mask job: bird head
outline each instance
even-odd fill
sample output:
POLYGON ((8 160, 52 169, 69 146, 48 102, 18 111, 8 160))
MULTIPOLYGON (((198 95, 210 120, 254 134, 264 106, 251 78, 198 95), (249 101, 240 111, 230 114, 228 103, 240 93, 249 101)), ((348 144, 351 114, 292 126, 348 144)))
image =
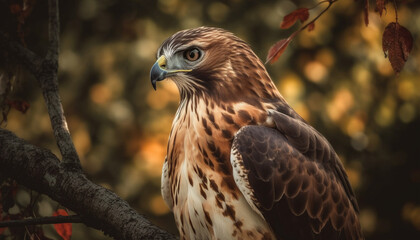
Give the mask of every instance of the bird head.
POLYGON ((262 62, 245 42, 231 33, 222 29, 210 27, 199 27, 199 28, 184 30, 176 33, 163 42, 157 53, 157 60, 153 66, 150 73, 151 83, 156 91, 156 82, 169 78, 174 81, 178 88, 182 98, 189 97, 195 95, 212 95, 219 98, 228 99, 233 98, 239 94, 243 96, 244 94, 267 95, 269 90, 274 86, 262 62))

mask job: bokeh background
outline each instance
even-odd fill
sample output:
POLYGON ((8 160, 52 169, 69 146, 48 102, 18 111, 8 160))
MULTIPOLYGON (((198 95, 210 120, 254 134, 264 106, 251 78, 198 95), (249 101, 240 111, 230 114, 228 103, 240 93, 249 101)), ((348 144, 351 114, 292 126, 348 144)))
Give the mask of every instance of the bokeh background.
MULTIPOLYGON (((63 104, 73 139, 81 159, 84 171, 93 181, 114 191, 153 222, 173 233, 177 233, 173 217, 160 196, 160 176, 172 120, 178 105, 179 98, 176 86, 168 81, 160 82, 156 92, 151 88, 148 71, 156 59, 155 53, 161 42, 178 30, 206 25, 221 27, 231 31, 248 42, 259 57, 264 60, 270 46, 280 39, 289 36, 297 27, 280 31, 279 26, 283 17, 298 7, 313 7, 317 1, 296 1, 280 0, 260 1, 231 0, 217 1, 169 0, 148 1, 132 0, 75 0, 60 2, 61 35, 59 81, 63 104)), ((363 24, 362 1, 340 0, 316 22, 314 31, 300 33, 276 63, 266 66, 279 90, 298 113, 328 138, 343 161, 360 205, 360 220, 367 239, 420 239, 420 80, 420 2, 409 0, 399 6, 399 22, 414 34, 414 48, 403 71, 396 77, 382 50, 381 37, 386 24, 395 20, 393 6, 388 4, 386 14, 381 17, 371 9, 369 27, 363 24)), ((50 149, 59 156, 42 96, 36 81, 22 69, 14 82, 13 98, 28 101, 31 106, 25 115, 13 109, 3 126, 32 143, 50 149)), ((45 54, 47 45, 47 1, 37 1, 33 11, 24 24, 25 40, 28 48, 41 55, 45 54)), ((73 239, 107 239, 102 233, 79 224, 74 224, 73 239)), ((36 211, 41 216, 51 215, 58 205, 44 196, 40 196, 36 211)), ((30 192, 22 188, 17 195, 18 201, 26 202, 30 192)), ((44 226, 51 238, 60 239, 49 226, 44 226)), ((310 11, 312 17, 321 11, 325 4, 310 11)), ((9 26, 3 22, 2 27, 9 26)))

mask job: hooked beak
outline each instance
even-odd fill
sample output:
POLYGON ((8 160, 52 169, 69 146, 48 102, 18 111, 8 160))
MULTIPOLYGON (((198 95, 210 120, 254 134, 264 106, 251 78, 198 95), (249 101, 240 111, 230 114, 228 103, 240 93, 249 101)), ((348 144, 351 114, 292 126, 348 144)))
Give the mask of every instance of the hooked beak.
POLYGON ((159 58, 152 67, 150 73, 150 77, 153 88, 156 90, 156 83, 157 81, 161 81, 165 79, 168 72, 169 71, 165 70, 166 66, 166 59, 164 55, 163 55, 159 57, 159 58))
POLYGON ((150 73, 150 77, 153 88, 156 90, 156 82, 164 80, 168 75, 168 74, 172 74, 182 72, 190 72, 193 70, 191 69, 175 69, 171 70, 167 69, 167 61, 164 55, 163 55, 159 57, 159 58, 152 67, 150 73))

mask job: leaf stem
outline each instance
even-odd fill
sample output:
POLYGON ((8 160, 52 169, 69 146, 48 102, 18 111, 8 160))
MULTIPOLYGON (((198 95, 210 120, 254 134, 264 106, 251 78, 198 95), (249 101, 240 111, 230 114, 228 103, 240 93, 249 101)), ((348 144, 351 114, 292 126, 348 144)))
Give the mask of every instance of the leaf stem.
POLYGON ((393 0, 395 13, 396 19, 396 23, 398 23, 398 9, 397 5, 396 0, 393 0))
POLYGON ((320 13, 316 17, 296 31, 297 32, 295 33, 300 32, 307 28, 308 26, 312 24, 319 18, 330 8, 332 4, 338 1, 339 0, 327 0, 329 1, 324 1, 320 2, 320 4, 326 2, 328 2, 328 6, 320 13))

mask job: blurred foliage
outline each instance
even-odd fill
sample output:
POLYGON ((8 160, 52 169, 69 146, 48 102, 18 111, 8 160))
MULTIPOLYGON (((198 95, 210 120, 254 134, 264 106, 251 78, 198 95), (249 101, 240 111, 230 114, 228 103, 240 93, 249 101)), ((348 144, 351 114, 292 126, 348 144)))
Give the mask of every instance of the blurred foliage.
MULTIPOLYGON (((156 224, 172 232, 177 232, 173 218, 160 195, 160 173, 166 150, 166 143, 179 98, 177 90, 173 83, 165 81, 158 85, 157 92, 153 91, 149 78, 149 70, 156 58, 155 53, 161 42, 178 30, 204 25, 221 27, 231 31, 248 42, 260 58, 264 59, 270 46, 279 39, 286 37, 297 27, 280 31, 279 26, 283 16, 299 7, 312 7, 316 2, 279 0, 261 1, 229 0, 220 1, 164 0, 153 1, 125 0, 75 0, 60 1, 61 27, 60 67, 59 74, 60 90, 68 123, 85 172, 95 182, 113 190, 156 224)), ((420 158, 418 152, 420 145, 420 50, 420 2, 412 0, 399 5, 399 22, 412 32, 415 40, 413 52, 400 75, 396 77, 382 50, 381 36, 385 26, 395 18, 392 6, 388 4, 388 12, 382 17, 371 11, 369 27, 364 26, 360 1, 341 0, 317 21, 314 31, 300 33, 276 63, 267 67, 280 92, 299 113, 329 139, 344 163, 361 208, 360 219, 367 239, 420 239, 420 158)), ((44 103, 35 79, 22 71, 18 71, 13 87, 12 98, 25 100, 31 104, 25 115, 15 110, 10 111, 6 128, 35 144, 50 149, 59 156, 44 103)), ((47 1, 38 1, 23 26, 27 47, 41 55, 45 54, 47 45, 47 1)), ((104 239, 98 231, 75 224, 73 239, 104 239)), ((37 208, 41 216, 51 215, 57 204, 42 196, 37 208)), ((2 31, 11 26, 2 22, 0 26, 2 31)), ((60 239, 52 233, 48 237, 60 239)), ((2 6, 9 1, 1 0, 2 6)))

